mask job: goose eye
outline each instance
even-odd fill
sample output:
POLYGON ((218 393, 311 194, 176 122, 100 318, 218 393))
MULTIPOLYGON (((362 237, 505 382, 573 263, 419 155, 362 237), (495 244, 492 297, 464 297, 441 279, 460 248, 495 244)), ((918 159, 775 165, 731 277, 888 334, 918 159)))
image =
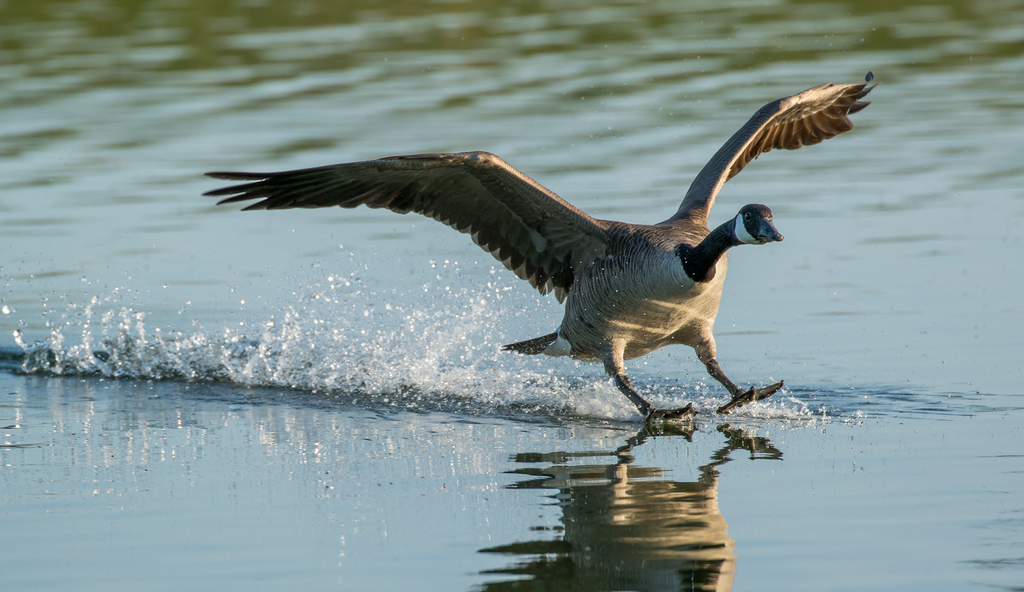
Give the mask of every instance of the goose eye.
POLYGON ((751 215, 749 212, 744 214, 744 220, 746 221, 750 221, 751 217, 751 215))

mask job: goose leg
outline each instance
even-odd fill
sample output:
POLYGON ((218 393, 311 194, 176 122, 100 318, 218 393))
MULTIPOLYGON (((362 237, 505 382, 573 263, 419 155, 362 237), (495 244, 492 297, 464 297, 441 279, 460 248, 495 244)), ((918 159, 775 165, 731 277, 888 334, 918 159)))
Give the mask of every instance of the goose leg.
POLYGON ((612 376, 616 386, 637 408, 638 412, 648 421, 655 421, 686 418, 696 415, 691 404, 679 409, 661 410, 656 409, 652 404, 641 396, 633 387, 629 378, 625 373, 622 349, 621 347, 605 358, 606 371, 612 376))
POLYGON ((612 376, 616 386, 637 408, 639 413, 646 418, 654 409, 653 405, 636 392, 631 383, 630 379, 622 372, 617 372, 612 376))
POLYGON ((717 409, 718 414, 728 414, 734 409, 756 401, 766 399, 783 387, 783 381, 761 388, 752 387, 745 391, 730 380, 724 373, 714 356, 714 343, 712 342, 710 347, 704 346, 696 348, 698 357, 705 365, 709 375, 725 386, 732 396, 730 401, 717 409))

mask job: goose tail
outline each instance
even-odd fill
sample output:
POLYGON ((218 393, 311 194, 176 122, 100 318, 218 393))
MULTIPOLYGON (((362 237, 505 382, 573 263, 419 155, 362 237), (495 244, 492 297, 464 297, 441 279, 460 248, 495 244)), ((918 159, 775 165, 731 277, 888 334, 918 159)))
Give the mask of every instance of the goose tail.
POLYGON ((558 339, 559 333, 557 331, 552 333, 539 337, 516 343, 508 344, 502 346, 502 351, 512 351, 516 353, 527 355, 536 355, 542 353, 558 339))

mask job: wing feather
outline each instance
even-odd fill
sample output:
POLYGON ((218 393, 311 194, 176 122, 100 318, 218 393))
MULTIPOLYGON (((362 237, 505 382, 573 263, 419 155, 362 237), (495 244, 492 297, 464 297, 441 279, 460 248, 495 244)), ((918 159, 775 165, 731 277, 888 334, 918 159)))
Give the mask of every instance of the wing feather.
POLYGON ((678 211, 667 222, 683 219, 698 220, 706 224, 709 213, 722 186, 761 154, 778 148, 792 150, 822 142, 852 129, 853 125, 848 116, 865 108, 871 102, 861 101, 875 86, 867 86, 874 76, 870 72, 864 83, 836 85, 829 83, 815 87, 801 93, 774 101, 759 109, 744 126, 731 137, 705 166, 692 183, 678 211))
POLYGON ((290 171, 267 173, 211 172, 208 177, 247 182, 207 192, 210 196, 226 196, 219 204, 259 200, 242 209, 247 210, 365 206, 386 209, 402 214, 413 212, 435 219, 471 237, 474 242, 543 294, 554 291, 559 301, 564 301, 574 281, 574 269, 605 256, 608 246, 607 223, 590 217, 494 155, 486 152, 462 153, 409 155, 290 171))

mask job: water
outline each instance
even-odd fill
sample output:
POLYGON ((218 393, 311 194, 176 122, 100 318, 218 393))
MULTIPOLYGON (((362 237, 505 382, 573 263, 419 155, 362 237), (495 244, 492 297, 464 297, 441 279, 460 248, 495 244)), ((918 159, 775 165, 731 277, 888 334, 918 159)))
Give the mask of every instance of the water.
POLYGON ((1002 2, 899 4, 625 2, 498 6, 460 3, 366 4, 257 2, 133 4, 108 1, 0 5, 0 244, 1 517, 8 540, 0 564, 5 580, 25 588, 172 588, 185 582, 253 588, 300 582, 316 588, 423 587, 440 590, 541 585, 572 589, 1018 588, 1024 577, 1019 441, 1024 277, 1022 165, 1021 10, 1002 2), (426 219, 363 209, 241 213, 199 195, 220 185, 200 175, 207 170, 277 170, 421 151, 489 149, 595 217, 655 223, 673 212, 691 179, 718 147, 759 105, 823 82, 859 81, 869 69, 880 83, 850 134, 804 150, 766 153, 726 186, 711 217, 716 225, 749 201, 769 204, 785 243, 734 251, 716 330, 722 368, 741 385, 786 380, 786 390, 724 422, 707 414, 726 399, 686 348, 669 348, 631 364, 630 375, 660 405, 693 401, 704 416, 692 434, 639 435, 636 414, 595 365, 502 355, 498 345, 550 332, 560 321, 560 306, 532 292, 463 236, 426 219))

